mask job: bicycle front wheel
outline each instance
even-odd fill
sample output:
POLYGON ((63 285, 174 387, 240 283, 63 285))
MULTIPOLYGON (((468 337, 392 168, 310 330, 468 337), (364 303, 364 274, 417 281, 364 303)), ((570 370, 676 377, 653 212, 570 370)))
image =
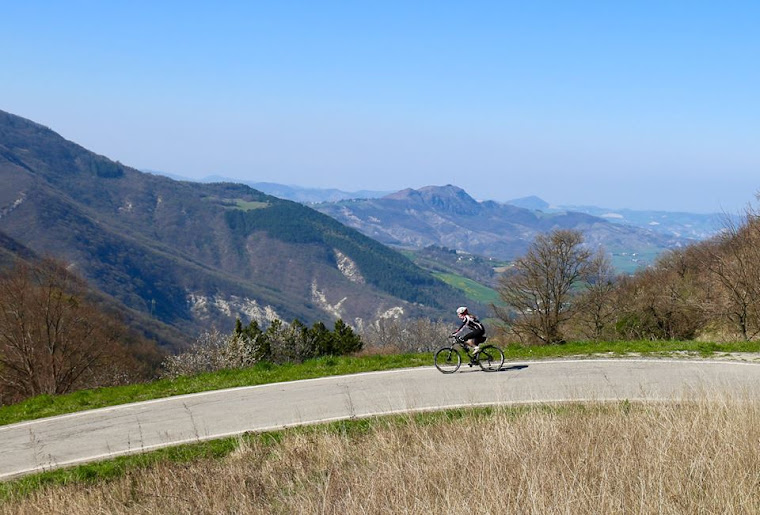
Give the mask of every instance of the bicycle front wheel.
POLYGON ((499 348, 492 345, 488 345, 480 349, 476 357, 477 362, 483 371, 491 372, 500 370, 504 362, 504 357, 503 353, 499 348))
POLYGON ((434 360, 435 367, 442 373, 453 373, 457 371, 461 364, 461 357, 459 352, 453 347, 446 347, 439 350, 435 353, 434 360))

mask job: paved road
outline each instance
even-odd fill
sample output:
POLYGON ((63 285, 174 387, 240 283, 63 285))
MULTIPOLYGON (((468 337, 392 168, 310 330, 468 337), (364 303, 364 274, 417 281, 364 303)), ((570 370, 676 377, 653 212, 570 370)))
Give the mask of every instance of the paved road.
POLYGON ((222 437, 250 431, 260 431, 333 420, 450 407, 583 400, 656 400, 729 395, 742 399, 760 396, 760 364, 733 362, 624 359, 620 360, 568 360, 525 362, 505 365, 501 372, 489 373, 465 367, 454 375, 444 375, 430 367, 332 377, 193 394, 66 415, 0 427, 0 481, 38 471, 183 443, 222 437))

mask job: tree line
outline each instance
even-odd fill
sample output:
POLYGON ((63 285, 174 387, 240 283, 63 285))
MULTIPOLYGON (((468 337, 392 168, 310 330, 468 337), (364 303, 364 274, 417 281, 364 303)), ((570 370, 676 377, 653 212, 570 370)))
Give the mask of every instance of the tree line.
POLYGON ((555 344, 570 340, 613 340, 617 339, 690 340, 702 337, 714 340, 750 340, 760 336, 760 215, 748 208, 742 221, 736 224, 728 222, 721 234, 709 240, 666 252, 651 266, 629 275, 616 275, 608 257, 602 250, 595 252, 585 246, 580 232, 569 230, 557 230, 537 237, 524 255, 516 260, 499 281, 498 291, 503 305, 493 307, 496 315, 503 323, 508 336, 527 344, 555 344))

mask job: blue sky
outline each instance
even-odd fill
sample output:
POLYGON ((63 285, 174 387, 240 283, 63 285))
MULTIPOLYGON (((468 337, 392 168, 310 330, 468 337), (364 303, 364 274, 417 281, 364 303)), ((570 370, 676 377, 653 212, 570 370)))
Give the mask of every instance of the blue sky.
POLYGON ((552 203, 705 212, 741 211, 760 189, 760 2, 484 2, 219 2, 28 2, 4 2, 0 24, 0 108, 46 125, 85 147, 136 168, 158 170, 194 178, 215 174, 252 181, 268 181, 314 187, 389 190, 454 183, 480 199, 505 200, 535 194, 552 203))

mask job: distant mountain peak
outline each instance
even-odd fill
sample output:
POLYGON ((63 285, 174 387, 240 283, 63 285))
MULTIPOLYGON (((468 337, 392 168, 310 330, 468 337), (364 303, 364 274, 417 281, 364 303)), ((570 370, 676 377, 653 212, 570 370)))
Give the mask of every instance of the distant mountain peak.
POLYGON ((455 196, 459 197, 464 196, 471 198, 462 188, 449 184, 442 186, 438 186, 432 185, 423 187, 418 190, 421 194, 425 195, 448 196, 455 196))
POLYGON ((386 196, 385 199, 411 202, 424 206, 457 214, 476 214, 481 208, 480 203, 473 198, 462 188, 449 184, 444 186, 428 186, 420 188, 416 190, 408 188, 386 196))

